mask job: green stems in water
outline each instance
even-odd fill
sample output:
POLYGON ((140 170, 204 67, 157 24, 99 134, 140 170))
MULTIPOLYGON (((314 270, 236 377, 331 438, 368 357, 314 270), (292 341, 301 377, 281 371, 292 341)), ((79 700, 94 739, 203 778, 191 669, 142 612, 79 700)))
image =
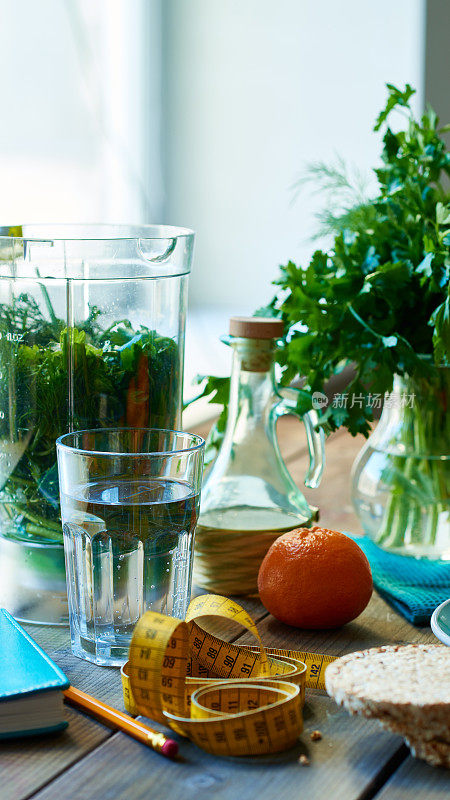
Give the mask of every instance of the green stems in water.
POLYGON ((11 519, 14 515, 18 519, 22 518, 25 531, 28 536, 38 536, 44 539, 48 539, 62 544, 63 540, 62 527, 60 522, 50 520, 37 515, 30 511, 29 506, 22 506, 17 503, 9 502, 4 502, 3 505, 11 519))
POLYGON ((390 439, 384 446, 386 463, 381 476, 385 490, 389 490, 389 497, 376 541, 385 548, 412 552, 416 555, 434 553, 443 531, 447 530, 450 547, 450 416, 448 408, 450 401, 450 368, 436 368, 430 378, 413 379, 396 377, 394 385, 394 398, 397 402, 392 410, 384 409, 383 416, 387 416, 390 439), (410 402, 401 404, 405 396, 410 402))

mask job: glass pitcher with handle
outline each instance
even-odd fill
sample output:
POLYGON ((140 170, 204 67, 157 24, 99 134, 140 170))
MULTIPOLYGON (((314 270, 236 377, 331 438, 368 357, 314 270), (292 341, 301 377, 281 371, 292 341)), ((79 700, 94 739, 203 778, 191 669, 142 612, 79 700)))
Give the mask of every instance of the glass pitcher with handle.
POLYGON ((283 321, 258 317, 232 317, 230 323, 230 337, 225 341, 234 349, 227 423, 222 445, 202 489, 201 510, 195 543, 194 583, 202 588, 219 593, 245 595, 257 592, 257 579, 260 563, 271 544, 280 534, 298 527, 309 526, 318 516, 318 509, 310 506, 291 475, 281 455, 276 432, 277 419, 285 415, 297 415, 305 425, 310 461, 304 480, 305 486, 315 488, 319 485, 325 462, 323 429, 317 428, 318 418, 314 410, 300 416, 297 410, 298 389, 278 387, 275 378, 274 359, 277 341, 283 333, 283 321))
POLYGON ((68 613, 55 441, 66 432, 102 427, 177 429, 181 419, 184 340, 188 280, 192 258, 194 232, 170 226, 86 225, 43 225, 0 226, 0 604, 20 620, 66 625, 68 613))

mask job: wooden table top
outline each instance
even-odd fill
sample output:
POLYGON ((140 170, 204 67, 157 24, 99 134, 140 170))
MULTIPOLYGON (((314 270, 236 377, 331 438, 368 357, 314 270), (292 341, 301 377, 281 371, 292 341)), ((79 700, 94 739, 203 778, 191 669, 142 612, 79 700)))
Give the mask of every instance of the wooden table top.
MULTIPOLYGON (((431 767, 411 757, 401 738, 379 729, 375 722, 349 716, 328 697, 308 691, 304 714, 304 731, 297 749, 269 757, 249 758, 218 758, 204 752, 185 739, 180 744, 181 762, 172 762, 121 733, 115 733, 80 712, 67 707, 68 729, 61 735, 0 743, 0 800, 72 800, 128 800, 214 798, 218 800, 271 800, 275 798, 349 800, 406 800, 436 800, 450 797, 450 773, 444 769, 431 767), (297 760, 300 752, 308 753, 310 766, 301 766, 297 760), (322 741, 312 742, 309 733, 318 728, 323 734, 322 741)), ((257 599, 249 599, 242 602, 257 621, 264 642, 267 646, 309 650, 337 655, 379 644, 436 641, 429 628, 414 628, 375 594, 367 608, 356 621, 334 631, 303 631, 280 624, 268 614, 257 599)), ((321 488, 306 493, 310 502, 321 507, 321 524, 343 530, 361 531, 350 503, 350 467, 363 440, 340 431, 327 441, 327 464, 321 488)), ((66 673, 75 686, 119 708, 123 708, 119 670, 99 667, 71 656, 68 629, 28 625, 29 632, 66 673)), ((280 435, 282 450, 292 472, 301 486, 306 464, 306 447, 301 425, 295 420, 286 418, 280 421, 280 435)), ((233 635, 222 632, 223 637, 241 643, 251 642, 248 634, 233 635)))

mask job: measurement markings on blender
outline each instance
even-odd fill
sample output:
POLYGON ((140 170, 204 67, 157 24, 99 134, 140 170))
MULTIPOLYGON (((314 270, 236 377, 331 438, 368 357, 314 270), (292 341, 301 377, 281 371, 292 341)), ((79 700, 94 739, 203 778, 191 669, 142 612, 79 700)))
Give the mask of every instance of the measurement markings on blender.
MULTIPOLYGON (((18 343, 23 341, 24 335, 23 333, 17 333, 15 332, 7 331, 5 336, 6 340, 12 343, 18 343)), ((0 332, 0 341, 3 337, 3 332, 0 332)))

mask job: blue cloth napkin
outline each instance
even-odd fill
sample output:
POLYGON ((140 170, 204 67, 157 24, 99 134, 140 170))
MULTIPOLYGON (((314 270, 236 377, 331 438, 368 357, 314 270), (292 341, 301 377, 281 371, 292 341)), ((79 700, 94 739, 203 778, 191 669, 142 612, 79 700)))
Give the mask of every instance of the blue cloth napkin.
POLYGON ((379 594, 397 611, 413 624, 418 626, 429 625, 431 615, 436 607, 450 597, 450 562, 432 561, 389 553, 378 547, 367 537, 351 536, 368 557, 372 572, 374 585, 379 594))

